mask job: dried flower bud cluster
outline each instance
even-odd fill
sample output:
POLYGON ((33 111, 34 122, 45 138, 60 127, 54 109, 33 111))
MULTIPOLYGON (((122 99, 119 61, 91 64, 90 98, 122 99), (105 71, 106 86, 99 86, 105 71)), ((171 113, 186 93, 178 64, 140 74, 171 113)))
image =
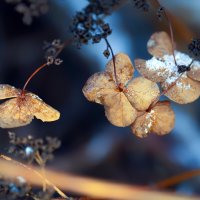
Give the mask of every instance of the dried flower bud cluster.
POLYGON ((200 94, 200 61, 195 61, 186 54, 174 50, 174 56, 173 55, 173 51, 171 41, 167 33, 165 32, 159 32, 153 34, 148 41, 147 46, 149 53, 154 57, 147 61, 140 59, 135 59, 135 65, 138 71, 146 78, 154 82, 160 83, 163 90, 166 91, 165 95, 170 99, 175 102, 181 104, 185 104, 190 103, 194 101, 199 98, 200 94), (175 55, 175 61, 174 59, 175 55))
POLYGON ((19 13, 23 14, 23 19, 22 19, 24 24, 29 25, 32 23, 33 19, 33 17, 38 17, 43 14, 45 14, 47 13, 49 9, 48 0, 28 0, 24 2, 23 0, 4 0, 8 3, 16 4, 15 5, 15 10, 19 13))
POLYGON ((145 12, 148 12, 149 11, 149 7, 150 7, 148 3, 147 4, 147 0, 133 0, 133 1, 135 8, 139 9, 145 12))
POLYGON ((17 178, 13 180, 9 179, 4 179, 4 178, 0 176, 0 198, 3 199, 15 200, 20 198, 25 197, 31 192, 31 188, 26 182, 24 178, 19 176, 20 177, 15 177, 17 178))
POLYGON ((49 188, 44 191, 45 190, 41 190, 35 189, 29 185, 23 177, 19 176, 14 179, 8 179, 0 176, 0 199, 9 200, 26 199, 47 200, 52 200, 54 196, 55 192, 53 189, 49 188))
POLYGON ((159 7, 156 14, 159 20, 161 20, 163 16, 164 12, 164 7, 160 6, 162 7, 159 7))
POLYGON ((200 55, 200 39, 193 39, 189 45, 188 44, 188 49, 191 54, 195 57, 199 57, 200 55))
POLYGON ((9 99, 0 105, 0 127, 3 128, 12 128, 17 127, 24 126, 30 123, 34 117, 43 121, 44 122, 49 122, 54 121, 59 119, 60 115, 60 113, 56 110, 44 102, 36 95, 30 92, 19 90, 21 89, 16 89, 15 87, 5 84, 0 84, 0 100, 5 99, 9 99))
POLYGON ((49 42, 45 41, 44 44, 43 48, 45 52, 45 59, 47 60, 47 64, 50 65, 52 64, 59 65, 64 61, 59 58, 57 58, 57 56, 62 50, 64 46, 64 44, 58 39, 56 39, 51 42, 49 42))
POLYGON ((105 109, 105 114, 108 119, 113 125, 121 127, 131 126, 133 133, 139 137, 144 137, 148 135, 148 133, 153 132, 159 135, 162 135, 170 132, 174 125, 173 111, 171 109, 169 103, 163 102, 156 102, 154 107, 150 106, 159 98, 160 94, 158 85, 154 82, 143 77, 139 77, 133 78, 134 69, 130 59, 126 54, 120 53, 115 56, 116 76, 115 77, 113 60, 111 60, 107 63, 105 71, 96 73, 90 77, 83 88, 83 92, 86 98, 90 101, 92 101, 103 105, 105 109), (162 131, 159 127, 166 122, 164 129, 162 131), (115 79, 116 78, 120 85, 117 85, 115 79), (172 120, 168 119, 172 117, 172 120))
POLYGON ((100 42, 102 38, 107 38, 112 32, 111 28, 110 28, 109 24, 105 23, 103 19, 104 15, 108 15, 112 12, 113 8, 117 6, 122 1, 120 0, 89 0, 89 2, 88 6, 83 9, 83 11, 77 13, 74 17, 70 29, 73 34, 74 40, 78 48, 83 44, 88 44, 89 41, 92 41, 94 43, 98 43, 100 42))
POLYGON ((24 137, 19 137, 14 134, 16 133, 10 132, 9 131, 9 135, 10 143, 11 145, 9 149, 9 153, 14 154, 25 160, 29 163, 32 163, 35 159, 38 153, 42 159, 44 165, 47 161, 48 161, 53 159, 53 155, 54 151, 60 147, 61 143, 61 141, 56 138, 48 137, 45 138, 45 140, 40 138, 39 139, 33 138, 33 137, 29 135, 24 137))

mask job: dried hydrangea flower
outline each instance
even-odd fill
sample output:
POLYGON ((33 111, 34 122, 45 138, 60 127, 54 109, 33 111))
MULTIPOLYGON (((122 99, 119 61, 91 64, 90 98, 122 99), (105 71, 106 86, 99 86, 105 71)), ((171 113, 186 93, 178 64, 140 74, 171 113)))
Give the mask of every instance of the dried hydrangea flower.
POLYGON ((106 70, 104 72, 100 72, 96 73, 89 78, 83 88, 83 92, 86 98, 91 101, 104 105, 106 116, 111 123, 116 126, 123 127, 128 126, 134 122, 137 116, 137 110, 146 110, 150 105, 159 95, 159 89, 156 83, 154 83, 142 77, 131 80, 133 76, 134 70, 133 66, 129 57, 126 54, 120 53, 115 56, 116 75, 119 85, 117 86, 115 78, 114 67, 113 60, 110 60, 106 66, 106 70), (137 88, 134 86, 137 85, 137 88))
POLYGON ((169 102, 167 101, 162 101, 164 102, 159 102, 149 111, 144 113, 135 120, 131 127, 132 130, 135 135, 141 138, 148 136, 149 133, 154 133, 158 135, 164 135, 169 133, 173 129, 175 120, 175 115, 173 111, 170 106, 169 102))
POLYGON ((39 16, 47 13, 49 9, 49 5, 48 0, 28 0, 24 2, 23 0, 6 0, 7 3, 10 3, 15 4, 15 10, 19 13, 23 14, 23 23, 27 25, 30 25, 32 22, 34 17, 38 17, 39 16))
POLYGON ((135 62, 136 67, 141 74, 146 78, 152 81, 156 82, 160 82, 163 90, 168 90, 165 94, 168 98, 180 104, 186 104, 195 101, 200 95, 200 61, 194 61, 187 55, 178 51, 174 51, 174 57, 173 53, 171 41, 167 33, 163 32, 159 32, 153 34, 150 38, 147 44, 147 48, 149 52, 154 57, 147 61, 140 59, 136 59, 135 62))
POLYGON ((30 92, 24 92, 23 94, 21 90, 6 84, 0 84, 0 100, 4 99, 8 99, 11 98, 11 99, 4 102, 4 103, 0 104, 0 127, 3 128, 11 128, 18 127, 26 125, 30 123, 34 117, 43 121, 44 122, 48 122, 58 120, 60 116, 60 113, 56 110, 44 102, 36 95, 30 92))

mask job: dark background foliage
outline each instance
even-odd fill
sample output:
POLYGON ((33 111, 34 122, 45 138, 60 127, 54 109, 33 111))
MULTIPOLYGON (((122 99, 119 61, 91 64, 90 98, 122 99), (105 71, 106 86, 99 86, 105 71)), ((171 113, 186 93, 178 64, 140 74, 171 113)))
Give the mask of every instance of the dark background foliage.
MULTIPOLYGON (((103 107, 89 102, 85 99, 81 91, 85 82, 90 75, 97 71, 103 70, 107 60, 103 55, 106 45, 104 41, 99 44, 90 44, 82 47, 79 51, 74 44, 66 47, 60 56, 64 62, 59 66, 52 65, 38 73, 29 85, 27 89, 37 94, 46 102, 61 111, 61 119, 52 123, 43 123, 35 119, 30 125, 12 130, 20 136, 30 134, 35 137, 56 136, 62 141, 62 146, 56 153, 55 160, 48 165, 54 169, 120 182, 145 185, 153 183, 189 169, 195 169, 200 167, 199 147, 200 141, 200 126, 199 122, 200 114, 200 101, 187 105, 172 105, 176 113, 176 123, 175 128, 170 135, 162 137, 152 135, 144 139, 138 139, 132 134, 129 128, 118 128, 111 125, 105 117, 103 107)), ((23 24, 22 15, 16 12, 13 5, 0 0, 0 83, 6 83, 21 88, 29 75, 41 64, 45 61, 42 47, 44 41, 51 41, 57 38, 64 40, 71 37, 69 26, 75 13, 87 5, 88 1, 50 0, 49 5, 49 10, 47 14, 34 18, 32 24, 28 26, 23 24)), ((168 29, 165 19, 161 22, 157 19, 155 9, 151 8, 150 12, 143 12, 134 7, 134 4, 130 1, 114 11, 111 16, 105 18, 112 30, 112 34, 108 37, 114 52, 125 52, 131 57, 132 61, 136 58, 150 58, 146 49, 146 43, 150 35, 155 31, 168 29)), ((198 0, 187 1, 171 0, 165 5, 171 13, 174 24, 175 40, 179 49, 187 52, 187 46, 191 39, 198 36, 200 21, 196 16, 199 12, 200 4, 198 0), (186 13, 191 18, 186 17, 186 13)), ((195 194, 200 193, 198 177, 170 189, 187 194, 195 194)), ((5 153, 8 146, 8 130, 0 129, 1 138, 0 142, 1 152, 5 153)))

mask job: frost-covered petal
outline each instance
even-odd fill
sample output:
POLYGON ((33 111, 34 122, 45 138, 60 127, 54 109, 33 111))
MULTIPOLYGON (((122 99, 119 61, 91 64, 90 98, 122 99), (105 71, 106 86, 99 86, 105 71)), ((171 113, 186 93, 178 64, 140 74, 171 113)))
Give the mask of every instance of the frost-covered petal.
POLYGON ((158 135, 164 135, 170 133, 171 131, 174 127, 175 120, 175 116, 174 112, 170 106, 170 103, 167 101, 163 101, 165 102, 158 102, 154 108, 152 109, 154 112, 155 118, 154 123, 151 130, 152 132, 157 134, 158 135))
POLYGON ((157 67, 161 61, 155 58, 153 58, 153 60, 146 61, 142 59, 136 59, 135 62, 135 66, 136 68, 142 76, 154 82, 163 82, 165 80, 166 76, 162 76, 165 74, 165 68, 162 68, 163 63, 160 64, 160 67, 157 67))
POLYGON ((179 81, 174 80, 174 83, 169 84, 168 82, 165 82, 161 84, 163 90, 167 90, 167 88, 171 87, 165 94, 168 98, 177 103, 181 104, 185 104, 190 103, 194 101, 199 98, 200 94, 200 82, 196 81, 193 80, 183 74, 183 76, 182 77, 177 80, 179 81))
POLYGON ((127 91, 125 94, 127 97, 129 101, 137 110, 142 111, 147 110, 152 102, 159 97, 160 93, 158 85, 156 83, 142 77, 137 77, 129 82, 127 87, 127 91))
POLYGON ((38 119, 42 120, 44 122, 49 122, 57 120, 60 118, 60 114, 59 111, 58 111, 49 105, 47 104, 41 99, 36 95, 32 93, 27 93, 26 97, 26 105, 29 109, 30 110, 32 115, 36 117, 38 119))
POLYGON ((154 133, 158 135, 164 135, 169 133, 173 129, 175 120, 175 115, 173 111, 170 106, 169 102, 167 101, 163 101, 165 102, 158 102, 155 107, 153 107, 150 111, 143 114, 139 116, 131 126, 132 132, 137 136, 141 138, 148 136, 149 133, 154 133))
POLYGON ((87 81, 82 90, 84 95, 89 101, 93 101, 97 103, 102 104, 102 100, 103 101, 105 96, 109 94, 114 92, 116 87, 115 83, 114 82, 108 73, 103 72, 99 72, 94 74, 87 80, 87 81))
POLYGON ((198 61, 194 61, 194 62, 191 66, 191 70, 187 72, 187 75, 192 79, 198 81, 200 81, 200 62, 198 61))
POLYGON ((19 96, 20 92, 20 90, 19 90, 14 87, 7 84, 0 84, 0 99, 4 99, 11 98, 19 96))
MULTIPOLYGON (((123 53, 119 53, 115 55, 115 59, 116 73, 118 82, 124 85, 130 80, 132 79, 134 71, 134 68, 130 59, 129 56, 123 53)), ((114 72, 114 68, 113 59, 112 59, 107 63, 106 68, 106 72, 108 72, 110 74, 114 81, 116 81, 115 78, 114 72)))
MULTIPOLYGON (((162 82, 166 81, 170 83, 171 81, 171 84, 174 80, 174 77, 178 77, 180 75, 178 72, 178 67, 175 62, 173 55, 165 55, 161 58, 159 58, 153 57, 145 62, 145 67, 140 67, 139 71, 143 73, 141 74, 148 79, 157 82, 162 82)), ((189 66, 192 60, 188 55, 177 51, 175 51, 175 58, 178 65, 180 65, 189 66)), ((138 64, 136 62, 136 65, 141 65, 140 63, 138 64)))
POLYGON ((149 53, 154 56, 160 58, 167 54, 170 55, 171 55, 173 51, 172 48, 172 44, 169 35, 165 32, 155 32, 150 38, 147 43, 147 48, 149 53))
POLYGON ((110 96, 110 104, 111 102, 113 103, 109 105, 111 106, 105 106, 105 113, 107 118, 113 125, 121 127, 125 127, 128 126, 133 123, 137 116, 137 112, 129 102, 123 92, 118 92, 114 94, 112 95, 114 96, 110 96))
POLYGON ((32 121, 33 117, 33 116, 28 107, 24 106, 23 104, 19 104, 20 99, 16 98, 12 99, 11 99, 1 104, 0 105, 0 127, 3 128, 14 128, 24 126, 28 124, 32 121))
POLYGON ((133 133, 134 134, 138 137, 142 138, 147 137, 149 133, 150 133, 155 120, 155 118, 154 111, 152 110, 149 112, 147 112, 142 115, 138 117, 137 118, 133 124, 131 125, 131 129, 133 133))

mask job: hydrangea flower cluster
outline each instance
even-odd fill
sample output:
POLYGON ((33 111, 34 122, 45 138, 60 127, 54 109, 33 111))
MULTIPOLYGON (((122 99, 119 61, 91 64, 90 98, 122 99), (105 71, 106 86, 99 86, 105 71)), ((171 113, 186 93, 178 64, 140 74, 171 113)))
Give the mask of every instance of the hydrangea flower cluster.
POLYGON ((33 17, 39 17, 39 16, 47 13, 49 9, 49 7, 48 0, 29 0, 25 1, 21 0, 4 0, 8 3, 16 4, 15 5, 15 10, 19 13, 23 14, 23 18, 22 19, 24 24, 29 25, 32 23, 33 19, 33 17))
POLYGON ((144 137, 148 135, 148 133, 153 132, 159 135, 163 135, 169 133, 172 129, 174 125, 174 112, 170 107, 169 102, 158 102, 157 99, 159 99, 160 93, 159 87, 156 83, 141 76, 139 77, 133 78, 134 68, 129 57, 126 54, 120 53, 115 56, 115 62, 117 78, 119 85, 116 84, 114 73, 114 64, 112 59, 107 63, 106 68, 104 72, 99 72, 91 76, 88 80, 83 88, 83 92, 86 98, 90 101, 92 101, 103 105, 105 109, 105 114, 108 119, 113 125, 121 127, 131 126, 131 128, 134 134, 139 137, 144 137))

